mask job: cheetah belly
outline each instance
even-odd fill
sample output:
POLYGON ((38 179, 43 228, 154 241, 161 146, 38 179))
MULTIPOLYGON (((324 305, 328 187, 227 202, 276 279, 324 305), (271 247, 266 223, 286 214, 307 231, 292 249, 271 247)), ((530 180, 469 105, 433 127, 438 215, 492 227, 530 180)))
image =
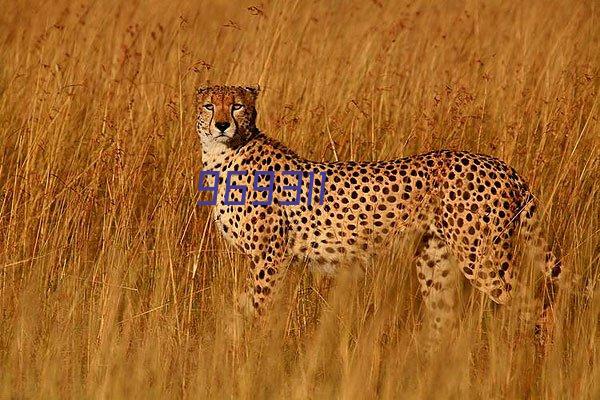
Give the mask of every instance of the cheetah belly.
POLYGON ((418 208, 407 206, 403 203, 384 203, 384 200, 376 200, 371 204, 366 204, 361 210, 353 210, 349 207, 344 207, 334 212, 326 213, 321 210, 320 216, 316 216, 316 210, 304 217, 311 221, 307 224, 297 223, 302 217, 290 219, 291 232, 290 237, 289 250, 292 255, 308 261, 311 267, 327 273, 334 273, 339 266, 364 263, 370 257, 389 245, 391 240, 430 222, 420 220, 418 208), (378 213, 384 208, 388 211, 384 214, 378 213))

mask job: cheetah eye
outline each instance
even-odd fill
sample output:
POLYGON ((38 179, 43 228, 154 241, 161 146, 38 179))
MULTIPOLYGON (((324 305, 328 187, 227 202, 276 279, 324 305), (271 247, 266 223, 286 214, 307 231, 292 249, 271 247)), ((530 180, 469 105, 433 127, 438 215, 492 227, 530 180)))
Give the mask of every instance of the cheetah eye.
POLYGON ((242 106, 244 105, 237 103, 236 103, 232 105, 232 109, 234 110, 238 110, 244 107, 242 106))
POLYGON ((212 104, 205 104, 203 107, 208 110, 212 110, 214 109, 214 105, 212 104))

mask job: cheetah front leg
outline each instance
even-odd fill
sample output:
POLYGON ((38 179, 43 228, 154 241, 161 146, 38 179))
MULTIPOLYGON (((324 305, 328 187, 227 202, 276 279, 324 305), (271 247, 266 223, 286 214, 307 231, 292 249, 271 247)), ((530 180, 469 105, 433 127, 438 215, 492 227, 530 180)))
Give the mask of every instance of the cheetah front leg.
POLYGON ((249 284, 245 294, 246 303, 243 307, 244 314, 253 316, 264 315, 270 304, 275 293, 276 285, 280 278, 280 272, 285 259, 287 239, 287 232, 284 216, 271 208, 261 209, 251 220, 255 222, 246 226, 251 229, 247 236, 244 247, 246 253, 252 257, 252 266, 249 278, 249 284))
MULTIPOLYGON (((281 267, 282 262, 270 262, 262 259, 258 261, 254 261, 254 265, 251 271, 250 281, 251 285, 247 292, 248 298, 251 304, 254 314, 259 316, 264 315, 266 311, 269 307, 275 294, 276 284, 280 276, 279 272, 281 267)), ((274 249, 269 249, 266 251, 270 252, 274 249)))

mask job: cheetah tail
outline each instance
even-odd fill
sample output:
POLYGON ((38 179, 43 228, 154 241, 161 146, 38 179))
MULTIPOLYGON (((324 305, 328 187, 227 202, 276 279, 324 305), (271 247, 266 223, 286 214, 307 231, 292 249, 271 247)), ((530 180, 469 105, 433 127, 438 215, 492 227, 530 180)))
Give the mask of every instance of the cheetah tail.
POLYGON ((544 238, 539 220, 539 216, 536 214, 537 206, 537 202, 533 195, 527 193, 519 214, 520 231, 527 244, 536 263, 541 269, 544 279, 542 290, 544 294, 544 311, 554 303, 558 288, 557 283, 562 270, 562 263, 560 259, 560 251, 558 247, 554 245, 549 245, 544 238))

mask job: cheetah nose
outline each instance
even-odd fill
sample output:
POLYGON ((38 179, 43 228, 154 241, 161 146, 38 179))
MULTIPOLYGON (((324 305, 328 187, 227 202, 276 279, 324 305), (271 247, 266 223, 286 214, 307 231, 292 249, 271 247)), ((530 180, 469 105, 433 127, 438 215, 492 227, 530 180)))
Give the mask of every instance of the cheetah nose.
POLYGON ((225 121, 226 122, 215 122, 215 125, 216 127, 219 131, 224 132, 230 125, 230 123, 225 121))

